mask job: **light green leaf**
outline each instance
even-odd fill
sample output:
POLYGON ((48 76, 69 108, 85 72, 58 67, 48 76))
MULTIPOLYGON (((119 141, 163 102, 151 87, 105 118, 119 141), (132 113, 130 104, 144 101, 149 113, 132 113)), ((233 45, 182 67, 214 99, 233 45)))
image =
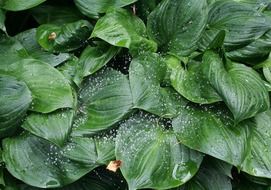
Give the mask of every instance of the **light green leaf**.
POLYGON ((204 65, 201 63, 193 61, 186 65, 186 69, 185 67, 184 69, 180 62, 177 58, 170 56, 167 59, 167 65, 171 72, 170 75, 171 84, 175 89, 177 91, 183 96, 189 100, 196 103, 205 104, 213 103, 222 100, 219 96, 215 91, 210 84, 208 79, 203 73, 204 65))
POLYGON ((106 43, 102 42, 98 42, 97 46, 93 47, 89 46, 83 51, 80 57, 76 73, 75 80, 74 78, 75 83, 79 86, 84 77, 85 77, 94 73, 100 69, 105 65, 119 52, 120 48, 113 46, 111 46, 106 43))
POLYGON ((245 46, 250 43, 259 38, 271 28, 271 20, 269 19, 261 13, 257 11, 252 8, 241 3, 230 0, 225 0, 221 1, 217 1, 211 5, 209 13, 208 26, 206 32, 210 30, 226 30, 226 35, 224 44, 227 50, 231 50, 245 46))
POLYGON ((105 69, 96 73, 85 80, 79 93, 79 97, 78 114, 74 125, 73 134, 74 136, 78 136, 95 133, 99 131, 104 130, 110 127, 120 121, 131 112, 132 106, 132 97, 129 84, 129 81, 127 77, 119 72, 112 69, 105 69))
POLYGON ((83 137, 73 137, 71 142, 64 148, 65 156, 70 159, 77 162, 82 163, 86 165, 97 165, 95 166, 104 165, 108 165, 110 161, 114 160, 115 158, 115 142, 112 137, 108 137, 104 136, 106 137, 95 137, 91 138, 83 137))
POLYGON ((20 42, 30 56, 35 59, 48 63, 53 66, 56 66, 60 64, 70 58, 70 55, 66 53, 60 53, 56 55, 42 50, 41 46, 38 44, 35 38, 36 34, 36 29, 31 29, 26 31, 25 31, 16 35, 15 38, 16 39, 20 42))
POLYGON ((128 48, 132 54, 137 54, 143 51, 149 51, 156 52, 157 46, 155 42, 147 39, 146 30, 145 26, 142 20, 137 17, 131 13, 124 9, 118 8, 120 9, 111 9, 107 12, 105 16, 98 20, 92 33, 91 38, 97 37, 115 46, 128 48))
POLYGON ((269 95, 263 81, 260 77, 258 73, 251 68, 241 64, 233 63, 228 60, 224 66, 223 61, 219 56, 219 55, 211 51, 208 51, 204 54, 203 61, 207 68, 208 67, 206 72, 209 79, 210 85, 214 88, 231 111, 235 119, 236 123, 248 118, 250 118, 254 116, 258 113, 265 111, 269 108, 270 104, 269 99, 269 95))
POLYGON ((47 114, 43 114, 33 113, 27 116, 26 120, 21 127, 35 135, 45 139, 55 144, 60 147, 64 145, 67 140, 68 137, 71 130, 72 125, 73 115, 74 114, 72 110, 60 110, 62 111, 58 111, 51 113, 47 114))
POLYGON ((46 1, 47 0, 26 0, 28 1, 22 0, 2 0, 0 3, 0 7, 2 7, 4 9, 12 11, 19 11, 29 9, 38 5, 46 1))
POLYGON ((60 108, 71 107, 73 106, 73 100, 72 91, 70 86, 68 82, 61 73, 48 64, 41 62, 37 60, 29 59, 25 59, 18 62, 13 63, 5 67, 0 67, 0 73, 13 76, 18 80, 25 82, 25 83, 31 91, 33 100, 32 105, 30 108, 33 111, 44 113, 48 113, 60 108))
POLYGON ((61 6, 53 5, 55 6, 49 5, 41 5, 39 6, 34 8, 30 10, 32 15, 39 24, 50 24, 61 25, 64 23, 70 23, 75 22, 82 19, 83 17, 81 13, 74 7, 70 6, 66 6, 62 5, 61 6))
POLYGON ((194 1, 186 0, 165 0, 159 4, 157 8, 149 15, 147 27, 148 27, 148 33, 159 45, 165 52, 169 51, 169 52, 179 56, 187 56, 194 51, 197 47, 197 43, 199 40, 207 22, 208 15, 208 11, 207 4, 206 0, 192 0, 194 1))
POLYGON ((88 17, 98 19, 101 13, 106 13, 110 7, 113 7, 118 8, 126 6, 133 3, 137 1, 138 0, 100 0, 98 1, 94 0, 75 0, 75 4, 80 11, 88 17))
POLYGON ((39 44, 46 50, 52 52, 68 52, 76 49, 82 46, 86 40, 87 40, 90 35, 92 28, 92 26, 88 21, 84 20, 79 20, 79 21, 61 25, 62 26, 51 24, 46 24, 40 25, 37 29, 36 38, 39 44))
POLYGON ((132 117, 123 124, 119 130, 116 139, 116 160, 122 160, 121 171, 127 182, 130 190, 150 188, 159 189, 167 189, 175 187, 185 183, 193 177, 199 168, 203 157, 200 153, 189 149, 179 143, 172 131, 167 131, 161 123, 159 123, 159 119, 141 113, 141 114, 132 117))
POLYGON ((26 114, 26 112, 30 105, 32 100, 31 93, 27 86, 24 82, 17 81, 16 78, 10 76, 2 75, 0 73, 0 127, 1 125, 0 132, 0 138, 8 136, 12 134, 17 128, 24 118, 26 114))
POLYGON ((130 66, 129 71, 129 76, 134 105, 135 108, 142 109, 149 112, 157 115, 161 117, 171 118, 177 115, 180 110, 182 106, 186 105, 186 101, 180 96, 170 87, 162 87, 165 78, 167 73, 167 68, 165 60, 157 54, 151 53, 145 53, 138 56, 133 59, 130 66))
POLYGON ((255 122, 247 121, 242 123, 237 126, 233 126, 233 122, 226 111, 217 107, 189 107, 183 110, 178 118, 174 119, 173 123, 173 127, 176 134, 181 143, 191 148, 210 155, 226 162, 234 165, 243 171, 251 175, 260 177, 271 178, 271 163, 270 156, 271 148, 270 133, 271 111, 264 112, 256 116, 255 122))
POLYGON ((30 185, 37 187, 45 188, 49 188, 60 187, 71 183, 77 180, 93 169, 92 167, 83 165, 72 161, 68 159, 63 156, 63 152, 59 148, 45 140, 26 133, 14 138, 6 138, 3 142, 3 158, 5 162, 6 166, 8 170, 12 175, 30 185))

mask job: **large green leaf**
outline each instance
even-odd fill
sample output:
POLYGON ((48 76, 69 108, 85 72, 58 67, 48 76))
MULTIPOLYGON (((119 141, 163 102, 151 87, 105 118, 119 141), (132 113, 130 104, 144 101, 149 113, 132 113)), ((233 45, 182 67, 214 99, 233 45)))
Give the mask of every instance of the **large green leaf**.
POLYGON ((26 59, 13 63, 5 67, 0 67, 0 73, 9 75, 14 76, 17 80, 25 82, 32 94, 33 101, 32 102, 31 110, 39 112, 46 113, 53 111, 60 108, 71 107, 73 106, 73 100, 72 91, 70 86, 64 76, 50 65, 40 61, 31 59, 26 59))
POLYGON ((129 74, 131 89, 133 96, 134 107, 138 108, 163 117, 171 118, 177 115, 181 107, 186 104, 186 101, 180 96, 170 87, 163 87, 162 85, 166 76, 167 70, 166 62, 162 57, 157 54, 151 53, 145 53, 138 56, 133 59, 130 66, 129 70, 129 74))
POLYGON ((262 177, 271 178, 271 165, 270 154, 271 148, 270 133, 271 111, 264 112, 256 116, 255 122, 247 121, 242 123, 237 126, 233 126, 233 120, 231 119, 226 111, 217 107, 205 107, 201 108, 197 107, 188 107, 181 112, 181 114, 173 122, 173 128, 180 142, 189 147, 205 153, 225 161, 236 166, 243 171, 252 175, 262 177))
POLYGON ((35 19, 36 19, 39 24, 52 24, 61 25, 64 23, 68 23, 75 22, 82 19, 83 17, 78 10, 75 7, 69 6, 60 5, 62 6, 43 5, 39 5, 41 6, 36 7, 31 10, 31 13, 35 19))
POLYGON ((41 46, 46 50, 52 52, 68 52, 76 49, 82 46, 86 40, 87 40, 90 35, 92 28, 92 26, 88 21, 84 20, 80 20, 78 21, 61 25, 47 24, 40 25, 37 30, 36 37, 37 40, 40 45, 41 46))
POLYGON ((147 39, 145 26, 142 20, 137 17, 131 13, 124 9, 118 8, 120 9, 111 9, 107 12, 105 16, 98 20, 93 31, 91 35, 92 38, 95 37, 99 38, 115 46, 128 48, 132 54, 136 54, 142 51, 151 51, 155 52, 157 48, 155 42, 147 39))
POLYGON ((0 3, 0 7, 2 7, 4 9, 12 11, 19 11, 28 9, 36 6, 46 1, 47 0, 26 0, 28 1, 22 0, 2 0, 0 3))
POLYGON ((30 132, 55 144, 59 146, 63 146, 65 143, 71 130, 73 117, 73 111, 69 110, 60 110, 62 111, 58 111, 51 113, 47 114, 43 114, 33 113, 29 115, 28 116, 26 120, 23 124, 22 127, 30 132))
POLYGON ((36 29, 31 29, 26 31, 25 31, 15 36, 15 40, 16 38, 22 45, 30 56, 35 59, 48 63, 53 66, 56 66, 60 64, 70 58, 70 55, 66 53, 60 53, 56 55, 42 50, 41 46, 38 44, 35 38, 36 34, 36 29))
POLYGON ((183 96, 189 100, 196 103, 205 104, 213 103, 222 100, 212 87, 209 82, 208 78, 203 73, 204 65, 201 63, 193 61, 189 62, 190 63, 186 65, 185 69, 181 64, 180 60, 175 58, 176 57, 168 57, 167 61, 167 65, 171 72, 170 75, 171 84, 175 89, 177 91, 183 96))
POLYGON ((208 15, 208 11, 207 4, 206 0, 181 0, 165 0, 149 15, 148 22, 148 32, 152 39, 154 39, 164 51, 169 51, 175 55, 184 56, 188 55, 197 48, 197 43, 200 38, 203 31, 207 22, 208 15))
POLYGON ((16 78, 10 76, 0 75, 0 127, 1 125, 0 132, 0 138, 10 135, 11 133, 15 131, 18 126, 22 121, 26 113, 26 112, 30 105, 32 100, 31 93, 30 91, 24 82, 17 81, 16 78))
POLYGON ((87 165, 97 165, 95 166, 104 165, 108 165, 110 161, 114 160, 115 158, 115 142, 112 137, 108 137, 105 136, 101 137, 94 137, 90 138, 86 137, 73 137, 71 142, 65 147, 64 151, 65 156, 70 159, 84 164, 87 165))
POLYGON ((219 55, 211 51, 208 51, 204 54, 203 61, 207 68, 208 66, 206 73, 208 78, 211 85, 217 92, 229 108, 234 116, 236 122, 239 122, 245 119, 250 118, 254 116, 258 113, 265 111, 269 108, 269 95, 263 81, 260 77, 258 73, 249 67, 242 64, 233 63, 228 60, 224 66, 223 61, 219 56, 219 55))
POLYGON ((74 125, 73 135, 91 134, 101 130, 105 130, 123 119, 131 110, 133 106, 132 103, 132 97, 129 84, 129 81, 127 77, 119 72, 109 68, 100 71, 91 76, 85 80, 79 93, 79 98, 78 113, 77 118, 74 125))
POLYGON ((4 36, 0 36, 0 64, 1 68, 5 67, 13 63, 25 58, 29 58, 28 52, 26 50, 22 45, 21 43, 14 39, 9 37, 4 36))
POLYGON ((89 46, 83 51, 80 57, 74 81, 75 81, 78 86, 81 82, 83 78, 94 73, 100 69, 110 61, 118 52, 120 48, 113 46, 111 46, 106 43, 102 42, 98 42, 97 46, 93 47, 89 46))
POLYGON ((130 190, 143 189, 143 188, 166 189, 176 187, 186 182, 193 177, 199 168, 203 157, 201 154, 186 147, 179 143, 172 131, 165 129, 163 125, 158 121, 160 120, 142 113, 133 117, 132 117, 123 124, 119 130, 116 139, 116 159, 122 161, 121 170, 123 175, 128 183, 130 190))
POLYGON ((63 186, 73 182, 77 180, 90 171, 93 167, 83 165, 72 161, 68 159, 63 156, 63 152, 57 147, 47 141, 32 135, 26 133, 14 138, 8 138, 3 141, 3 158, 5 163, 8 170, 12 175, 30 185, 43 188, 50 188, 63 186))
POLYGON ((210 7, 209 15, 207 31, 210 30, 226 30, 226 35, 224 44, 227 50, 230 50, 244 46, 252 42, 260 37, 265 33, 271 28, 271 20, 259 12, 250 7, 235 1, 229 0, 225 0, 221 1, 218 1, 212 4, 211 9, 210 7))
POLYGON ((95 18, 95 19, 99 18, 100 14, 103 13, 107 12, 107 11, 110 7, 114 7, 117 8, 126 6, 133 3, 137 1, 138 0, 98 0, 100 1, 92 0, 75 0, 75 4, 82 13, 91 18, 95 18))

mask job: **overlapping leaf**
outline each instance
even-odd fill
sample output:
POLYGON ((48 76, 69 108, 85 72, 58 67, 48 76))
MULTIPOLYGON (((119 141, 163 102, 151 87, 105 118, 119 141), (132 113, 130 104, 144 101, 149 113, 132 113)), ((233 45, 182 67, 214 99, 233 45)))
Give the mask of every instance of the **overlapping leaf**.
POLYGON ((121 8, 119 9, 111 9, 107 12, 105 16, 98 20, 93 31, 91 35, 92 38, 95 37, 99 38, 115 46, 128 48, 132 54, 137 54, 142 51, 151 51, 155 52, 157 48, 155 42, 151 40, 147 39, 146 30, 145 26, 142 20, 126 10, 121 8))
POLYGON ((133 190, 146 188, 163 189, 168 189, 183 184, 193 177, 199 168, 202 159, 202 155, 195 151, 191 150, 179 143, 172 131, 166 131, 157 118, 155 118, 142 114, 133 117, 126 121, 121 128, 118 133, 116 141, 116 158, 122 162, 121 169, 122 173, 127 181, 130 189, 133 190))
POLYGON ((9 75, 15 77, 19 81, 23 81, 27 86, 31 92, 33 100, 30 109, 37 112, 47 113, 55 110, 60 108, 71 107, 73 106, 73 97, 71 88, 67 81, 61 73, 48 64, 37 60, 31 59, 25 59, 20 61, 19 61, 3 67, 0 67, 0 73, 2 74, 9 75))
POLYGON ((168 51, 176 55, 181 56, 187 56, 197 48, 197 43, 204 29, 207 22, 208 15, 208 9, 206 0, 193 0, 195 1, 185 0, 180 1, 178 0, 163 0, 157 7, 149 16, 148 21, 148 32, 152 39, 154 39, 164 51, 168 51))
POLYGON ((2 0, 0 3, 0 7, 2 7, 4 9, 12 11, 19 11, 28 9, 36 6, 46 1, 47 0, 26 0, 28 1, 22 0, 2 0))
POLYGON ((68 52, 76 49, 82 46, 86 40, 87 40, 90 35, 92 28, 92 26, 88 21, 84 20, 80 20, 75 22, 64 24, 60 26, 52 24, 46 24, 40 25, 37 29, 36 38, 39 44, 46 50, 52 52, 68 52))
POLYGON ((242 120, 253 117, 258 113, 265 111, 269 108, 270 104, 269 95, 263 81, 260 77, 258 73, 251 68, 246 66, 242 64, 233 63, 229 61, 224 65, 222 60, 219 55, 211 51, 205 53, 203 60, 204 64, 206 64, 208 68, 207 71, 207 76, 211 85, 217 92, 229 108, 234 116, 236 122, 242 121, 242 120))

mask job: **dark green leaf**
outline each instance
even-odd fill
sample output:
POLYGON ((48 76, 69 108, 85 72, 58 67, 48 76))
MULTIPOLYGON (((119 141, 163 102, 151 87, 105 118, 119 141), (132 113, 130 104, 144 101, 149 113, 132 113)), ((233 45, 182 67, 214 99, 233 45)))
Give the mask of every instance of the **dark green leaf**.
POLYGON ((83 165, 72 161, 68 159, 63 156, 63 152, 57 147, 47 141, 32 135, 28 134, 23 134, 15 138, 8 138, 3 141, 3 158, 5 162, 6 166, 8 170, 12 175, 30 185, 43 188, 51 188, 63 186, 73 182, 77 180, 90 171, 93 167, 83 165))
POLYGON ((168 87, 161 87, 166 75, 167 70, 166 61, 161 57, 157 54, 151 53, 146 53, 134 58, 131 63, 129 70, 129 75, 131 88, 133 96, 134 107, 141 109, 160 116, 161 117, 171 118, 177 115, 181 107, 185 105, 186 101, 175 92, 172 88, 168 87))
POLYGON ((59 146, 63 146, 66 141, 71 130, 73 117, 73 111, 69 110, 64 110, 62 111, 58 111, 51 113, 47 114, 43 114, 33 113, 28 116, 26 120, 23 124, 22 127, 26 130, 40 137, 50 141, 51 142, 59 146))
POLYGON ((167 131, 157 118, 146 115, 142 113, 131 118, 124 123, 118 132, 116 140, 116 159, 122 161, 121 170, 128 183, 130 190, 143 189, 143 188, 166 189, 176 187, 186 182, 193 177, 199 168, 203 157, 200 153, 189 149, 179 143, 172 131, 167 131))
POLYGON ((126 6, 133 3, 137 1, 138 0, 98 0, 100 1, 92 0, 75 0, 75 4, 82 13, 91 18, 93 18, 98 19, 100 14, 103 13, 107 12, 107 10, 111 7, 119 8, 122 7, 126 6))
POLYGON ((2 7, 4 9, 12 11, 19 11, 29 9, 38 5, 46 1, 47 0, 2 0, 0 3, 0 7, 2 7))
POLYGON ((16 38, 23 46, 29 55, 30 56, 35 59, 48 63, 53 66, 56 66, 60 64, 70 58, 70 55, 66 53, 62 53, 55 55, 51 53, 44 51, 41 47, 37 42, 35 38, 36 34, 36 29, 31 29, 26 31, 25 31, 15 36, 15 40, 16 38))
POLYGON ((107 137, 103 136, 105 137, 96 137, 92 138, 82 137, 73 137, 71 142, 64 148, 65 156, 70 159, 74 161, 82 163, 86 165, 97 165, 95 166, 104 165, 108 165, 110 161, 114 160, 115 158, 115 142, 112 137, 107 137))
POLYGON ((65 5, 59 6, 45 5, 41 5, 37 7, 36 7, 31 10, 31 14, 32 14, 39 24, 52 24, 61 25, 64 23, 68 23, 75 22, 82 19, 83 17, 79 11, 74 7, 70 6, 63 6, 65 5))
POLYGON ((165 0, 149 15, 148 22, 148 32, 152 39, 154 39, 164 51, 172 53, 179 56, 186 56, 193 52, 197 48, 197 44, 205 27, 207 20, 208 16, 208 12, 207 4, 206 0, 181 0, 165 0))
POLYGON ((72 91, 70 86, 64 76, 50 65, 40 61, 31 59, 26 59, 13 63, 5 67, 0 67, 0 74, 2 73, 8 75, 14 76, 17 80, 25 82, 32 94, 33 100, 32 105, 30 108, 31 110, 39 112, 46 113, 53 111, 60 108, 71 107, 73 106, 73 100, 72 91))
POLYGON ((129 81, 127 77, 119 72, 111 69, 105 69, 96 73, 87 79, 85 80, 79 93, 79 105, 77 119, 74 126, 73 135, 80 135, 91 134, 108 128, 120 121, 129 113, 130 113, 133 106, 132 103, 132 97, 129 84, 129 81))
POLYGON ((77 85, 79 86, 84 77, 85 77, 94 73, 100 69, 105 65, 118 53, 120 48, 113 46, 111 46, 106 43, 101 42, 101 43, 96 44, 98 45, 94 47, 89 46, 83 51, 80 57, 77 69, 76 75, 74 80, 77 85))
POLYGON ((11 134, 16 130, 18 126, 22 121, 26 113, 26 112, 30 105, 32 100, 31 93, 30 91, 24 82, 17 81, 16 78, 10 76, 0 75, 0 127, 1 125, 0 132, 0 136, 1 138, 7 136, 11 134))
POLYGON ((180 62, 181 61, 176 58, 171 56, 172 57, 168 57, 167 61, 167 65, 171 72, 170 77, 171 83, 172 85, 175 89, 177 91, 183 96, 189 100, 196 103, 205 104, 213 103, 222 100, 210 84, 208 79, 203 73, 204 66, 202 63, 196 62, 190 62, 184 69, 180 62))
POLYGON ((243 171, 254 176, 271 178, 271 165, 270 154, 271 148, 270 133, 271 111, 264 112, 256 116, 255 125, 252 121, 247 121, 236 126, 232 125, 232 121, 225 110, 219 109, 216 107, 210 108, 206 107, 202 108, 193 108, 195 107, 183 110, 178 118, 174 119, 173 123, 173 127, 180 141, 187 146, 225 161, 236 166, 243 171))
POLYGON ((215 89, 222 99, 230 109, 237 123, 245 119, 250 118, 254 116, 258 113, 265 111, 269 108, 270 104, 269 99, 269 95, 263 81, 260 77, 258 73, 249 67, 242 64, 233 63, 229 61, 224 65, 222 59, 215 52, 209 51, 204 54, 203 61, 207 68, 208 67, 206 72, 208 76, 211 86, 215 89))
POLYGON ((157 46, 155 42, 146 38, 146 29, 143 21, 131 13, 124 9, 118 8, 120 9, 111 9, 107 12, 105 16, 98 20, 93 31, 91 35, 92 38, 95 37, 99 38, 115 46, 128 48, 132 54, 137 54, 143 51, 149 51, 156 52, 157 46))
POLYGON ((79 21, 61 25, 62 26, 51 24, 44 24, 39 26, 37 30, 36 37, 37 40, 40 45, 41 46, 46 50, 52 52, 68 52, 76 49, 82 46, 87 39, 89 38, 92 28, 92 26, 88 21, 84 20, 79 20, 79 21))
POLYGON ((224 44, 228 51, 237 48, 243 47, 252 42, 260 37, 265 33, 271 28, 271 20, 259 12, 250 7, 235 1, 229 0, 225 0, 221 1, 218 1, 212 4, 209 13, 207 32, 209 32, 208 30, 226 30, 226 35, 224 44))

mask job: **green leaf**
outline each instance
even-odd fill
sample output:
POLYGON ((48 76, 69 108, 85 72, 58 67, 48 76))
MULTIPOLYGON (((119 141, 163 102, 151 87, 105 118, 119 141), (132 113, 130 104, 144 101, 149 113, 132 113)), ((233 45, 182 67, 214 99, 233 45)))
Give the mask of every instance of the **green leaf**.
POLYGON ((105 65, 119 52, 120 48, 113 46, 108 45, 107 43, 102 42, 97 44, 97 46, 93 47, 89 46, 85 48, 80 57, 76 73, 75 80, 74 78, 75 83, 79 86, 84 77, 85 77, 94 73, 100 69, 105 65))
POLYGON ((184 185, 179 187, 173 190, 232 190, 232 187, 230 179, 224 174, 222 173, 216 168, 210 164, 203 163, 199 171, 194 178, 184 185))
POLYGON ((71 57, 70 56, 70 55, 66 53, 60 53, 56 55, 42 50, 41 46, 38 44, 35 38, 36 34, 36 29, 32 29, 25 31, 16 35, 15 38, 16 39, 20 42, 25 49, 29 55, 31 57, 38 60, 48 63, 53 66, 56 66, 62 63, 71 57))
POLYGON ((270 104, 269 99, 269 95, 263 81, 260 77, 258 73, 249 67, 242 64, 233 63, 229 61, 224 66, 223 61, 215 52, 209 51, 204 54, 203 61, 207 68, 206 69, 207 76, 212 87, 214 88, 231 111, 237 123, 245 119, 250 118, 254 116, 258 113, 265 111, 269 108, 270 104))
POLYGON ((134 108, 142 109, 149 112, 157 115, 161 117, 171 118, 177 115, 181 107, 186 104, 186 100, 185 100, 180 96, 170 87, 162 87, 165 78, 167 73, 167 68, 165 60, 157 54, 151 53, 146 53, 138 56, 133 59, 130 66, 129 71, 130 84, 134 103, 134 108))
POLYGON ((147 0, 149 1, 142 0, 138 0, 135 5, 136 9, 136 15, 138 15, 145 23, 147 22, 147 18, 149 15, 156 7, 161 1, 162 0, 147 0))
POLYGON ((184 69, 180 62, 181 61, 176 58, 171 56, 172 57, 168 57, 167 61, 167 65, 171 72, 170 75, 171 84, 175 89, 177 91, 183 96, 189 100, 196 103, 205 104, 213 103, 221 100, 221 99, 214 89, 212 87, 209 82, 207 77, 203 74, 204 65, 201 63, 193 61, 186 65, 186 69, 185 67, 184 69))
POLYGON ((179 143, 172 131, 167 131, 161 123, 159 123, 159 119, 141 113, 141 114, 132 117, 123 124, 119 130, 116 139, 116 160, 122 160, 121 171, 127 182, 130 190, 143 189, 143 188, 166 189, 176 187, 186 182, 193 177, 199 168, 203 157, 200 153, 189 149, 179 143))
POLYGON ((127 77, 119 72, 112 69, 105 69, 96 73, 85 80, 79 93, 79 97, 78 114, 74 126, 73 135, 78 136, 95 133, 99 131, 104 130, 110 127, 120 121, 131 112, 132 106, 132 97, 129 84, 129 81, 127 77))
POLYGON ((48 113, 60 108, 71 107, 73 106, 73 100, 72 91, 70 86, 67 81, 61 73, 48 64, 41 62, 37 60, 29 59, 25 59, 18 62, 13 63, 5 67, 0 67, 0 73, 13 76, 18 80, 25 82, 32 94, 33 100, 30 110, 43 113, 48 113))
POLYGON ((62 111, 58 111, 51 113, 47 114, 43 114, 33 113, 29 115, 28 116, 25 122, 23 123, 22 128, 23 128, 28 131, 35 135, 50 141, 60 147, 64 145, 68 137, 71 130, 72 125, 73 115, 74 114, 72 110, 60 110, 62 111))
POLYGON ((0 68, 3 68, 13 63, 25 58, 29 58, 28 52, 26 50, 22 45, 22 44, 13 38, 8 37, 4 36, 5 37, 0 37, 0 63, 1 67, 0 68))
POLYGON ((231 50, 245 46, 250 43, 259 38, 271 28, 271 20, 259 12, 250 7, 235 1, 229 0, 225 0, 221 1, 217 1, 211 5, 209 13, 207 32, 210 30, 226 30, 226 35, 224 44, 227 50, 231 50))
POLYGON ((271 148, 270 133, 271 111, 264 112, 256 116, 255 122, 247 121, 242 123, 237 126, 233 126, 233 122, 225 110, 214 107, 188 107, 182 111, 178 118, 174 119, 173 123, 173 127, 176 134, 181 143, 191 148, 210 155, 226 162, 234 165, 243 171, 251 175, 260 177, 271 178, 271 163, 270 156, 271 148))
POLYGON ((5 162, 6 166, 8 170, 12 175, 30 185, 37 187, 45 188, 49 188, 60 187, 71 183, 77 180, 83 176, 87 173, 93 168, 72 161, 66 158, 62 155, 63 153, 60 149, 47 141, 32 135, 26 133, 14 138, 6 138, 3 142, 3 158, 5 162))
POLYGON ((100 1, 92 0, 75 0, 75 4, 80 11, 88 17, 98 19, 101 13, 105 13, 112 7, 118 8, 126 6, 133 3, 137 1, 138 0, 98 0, 100 1))
POLYGON ((39 26, 37 30, 36 37, 37 40, 40 45, 41 46, 46 50, 52 52, 67 52, 75 50, 79 48, 84 45, 84 43, 88 38, 90 35, 92 28, 92 26, 88 21, 84 20, 79 20, 79 21, 61 25, 62 26, 51 24, 44 24, 39 26))
POLYGON ((6 31, 5 22, 6 17, 5 14, 5 10, 4 12, 1 8, 0 11, 0 30, 1 30, 5 32, 6 31))
POLYGON ((179 56, 186 56, 193 52, 197 47, 197 43, 199 40, 207 22, 208 15, 208 11, 207 4, 206 0, 181 0, 183 1, 175 0, 165 0, 159 4, 157 8, 149 15, 148 20, 148 33, 159 45, 165 52, 169 51, 169 52, 179 56))
POLYGON ((84 137, 73 137, 71 142, 64 148, 65 156, 70 159, 77 162, 82 163, 86 165, 97 165, 95 166, 104 165, 108 165, 110 161, 114 160, 115 158, 115 142, 112 137, 108 137, 104 136, 105 137, 94 137, 90 138, 84 137))
POLYGON ((111 9, 107 12, 105 16, 98 20, 92 33, 91 38, 97 37, 115 46, 128 48, 132 54, 137 54, 143 51, 149 51, 156 52, 157 47, 155 42, 147 39, 146 30, 145 26, 142 20, 137 17, 131 13, 124 9, 118 8, 120 9, 111 9))
POLYGON ((81 13, 74 7, 70 6, 66 6, 62 5, 61 6, 53 5, 55 6, 49 5, 41 5, 32 9, 31 8, 31 13, 35 19, 39 24, 50 24, 61 25, 64 23, 70 23, 75 22, 82 19, 83 17, 81 13))
POLYGON ((16 78, 10 76, 2 75, 0 73, 0 127, 1 125, 0 132, 0 138, 11 135, 17 128, 22 121, 26 114, 26 112, 30 105, 32 100, 31 93, 28 88, 24 82, 17 81, 16 78))
POLYGON ((28 1, 22 0, 2 0, 0 3, 0 7, 2 7, 4 9, 11 11, 19 11, 29 9, 38 5, 46 1, 47 0, 26 0, 28 1))
POLYGON ((235 61, 247 63, 251 65, 255 65, 255 63, 258 63, 267 58, 271 50, 271 31, 270 31, 266 33, 262 36, 262 37, 258 39, 244 47, 227 52, 226 54, 230 59, 235 61))

